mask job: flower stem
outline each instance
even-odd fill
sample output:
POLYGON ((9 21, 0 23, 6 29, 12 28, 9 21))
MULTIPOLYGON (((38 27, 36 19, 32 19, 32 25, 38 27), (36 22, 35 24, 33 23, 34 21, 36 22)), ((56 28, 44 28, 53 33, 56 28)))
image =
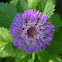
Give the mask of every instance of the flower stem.
POLYGON ((34 62, 35 58, 35 53, 33 53, 32 56, 32 62, 34 62))

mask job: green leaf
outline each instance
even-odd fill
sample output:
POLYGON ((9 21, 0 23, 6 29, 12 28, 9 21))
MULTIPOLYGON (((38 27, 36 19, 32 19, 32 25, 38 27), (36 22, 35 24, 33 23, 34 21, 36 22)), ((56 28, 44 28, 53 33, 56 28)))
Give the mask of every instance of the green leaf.
POLYGON ((32 62, 34 62, 35 58, 35 53, 32 53, 32 62))
POLYGON ((7 44, 4 50, 7 52, 5 53, 7 53, 12 57, 20 57, 22 59, 27 56, 27 53, 24 51, 18 49, 17 47, 13 46, 12 42, 11 42, 7 44), (9 49, 10 49, 10 50, 9 51, 9 49))
POLYGON ((9 30, 3 27, 0 27, 0 42, 6 42, 7 43, 11 41, 11 35, 9 34, 9 30))
POLYGON ((49 16, 53 15, 53 13, 55 9, 54 10, 55 6, 52 1, 53 0, 48 0, 44 9, 43 14, 47 14, 47 16, 51 17, 49 16))
POLYGON ((27 2, 23 0, 19 0, 17 4, 17 8, 18 12, 22 12, 22 13, 27 10, 29 10, 29 8, 27 2))
POLYGON ((13 4, 15 7, 16 5, 19 0, 13 0, 9 2, 11 3, 9 4, 13 4))
POLYGON ((0 3, 0 26, 8 28, 10 27, 11 23, 17 12, 16 8, 12 5, 8 3, 0 3))
POLYGON ((45 7, 48 0, 40 0, 39 5, 40 6, 38 6, 40 11, 43 12, 45 7))
POLYGON ((0 57, 7 57, 8 56, 8 52, 7 54, 4 49, 7 44, 11 41, 11 36, 10 38, 11 34, 10 36, 8 29, 2 27, 2 29, 0 26, 0 57))
MULTIPOLYGON (((40 11, 43 12, 45 8, 45 7, 47 4, 48 0, 40 0, 39 5, 38 6, 40 11)), ((54 0, 49 0, 54 3, 56 1, 54 0)))
POLYGON ((14 57, 20 57, 22 59, 27 56, 27 53, 24 51, 22 51, 17 48, 13 46, 12 42, 6 43, 8 42, 3 42, 5 43, 1 42, 0 45, 1 43, 0 50, 0 57, 5 57, 9 56, 14 57))
POLYGON ((57 13, 56 13, 52 15, 50 19, 52 23, 55 27, 61 27, 62 26, 62 22, 59 14, 57 13))
POLYGON ((5 57, 9 56, 14 57, 21 57, 21 59, 25 57, 26 55, 27 57, 27 53, 24 51, 19 50, 18 48, 14 47, 11 41, 11 35, 9 34, 9 30, 5 28, 1 27, 3 28, 0 27, 0 57, 5 57))
POLYGON ((28 5, 30 8, 31 9, 36 9, 36 7, 38 4, 39 0, 26 0, 28 1, 28 5))

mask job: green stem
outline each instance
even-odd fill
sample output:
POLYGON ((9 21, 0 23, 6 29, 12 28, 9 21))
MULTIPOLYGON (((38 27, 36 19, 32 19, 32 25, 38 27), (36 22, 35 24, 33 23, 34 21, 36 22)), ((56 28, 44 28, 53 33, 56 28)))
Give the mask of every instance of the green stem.
POLYGON ((34 62, 35 58, 35 53, 33 53, 32 56, 32 62, 34 62))

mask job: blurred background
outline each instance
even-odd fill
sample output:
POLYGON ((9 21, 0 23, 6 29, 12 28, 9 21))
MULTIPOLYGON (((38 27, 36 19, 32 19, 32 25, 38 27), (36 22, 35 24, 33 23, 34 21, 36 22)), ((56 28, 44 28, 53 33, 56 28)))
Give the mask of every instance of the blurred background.
MULTIPOLYGON (((56 28, 55 29, 58 30, 55 32, 55 37, 54 37, 56 41, 58 41, 57 43, 57 45, 53 41, 52 44, 54 43, 54 45, 50 46, 51 48, 48 48, 46 50, 50 51, 50 52, 44 51, 40 53, 40 52, 39 53, 35 55, 34 53, 33 55, 31 54, 31 55, 27 55, 24 53, 24 55, 22 55, 22 59, 20 57, 11 57, 11 56, 7 56, 5 57, 5 56, 3 56, 2 57, 0 56, 0 62, 62 62, 62 26, 57 27, 57 25, 60 25, 60 22, 57 22, 56 25, 55 24, 56 28), (53 47, 56 47, 57 46, 57 49, 54 49, 53 47), (52 51, 50 51, 52 47, 52 51), (61 42, 59 43, 59 41, 61 42), (52 55, 50 56, 50 54, 52 55), (59 47, 59 46, 61 46, 59 47), (51 53, 49 54, 49 53, 51 53), (34 59, 34 61, 33 60, 34 59), (54 51, 53 51, 54 50, 54 51), (55 53, 54 53, 55 52, 55 53), (56 54, 57 53, 57 54, 56 54), (55 54, 55 55, 54 55, 55 54), (26 55, 26 56, 25 56, 26 55)), ((62 0, 53 0, 55 5, 55 11, 54 12, 55 14, 51 16, 51 20, 58 20, 58 21, 60 20, 60 21, 62 21, 62 0), (58 16, 56 17, 56 16, 58 16), (59 18, 57 19, 57 18, 59 18)), ((4 2, 5 3, 7 2, 10 3, 10 1, 12 1, 12 0, 0 0, 0 2, 4 2)), ((15 47, 14 46, 9 47, 9 49, 12 47, 15 49, 15 47)), ((20 55, 20 54, 16 54, 16 55, 20 55)), ((25 0, 27 2, 27 0, 25 0)), ((9 50, 6 50, 9 51, 9 50)), ((22 54, 23 54, 23 51, 22 54)), ((1 55, 1 53, 0 54, 1 55)), ((15 2, 14 2, 15 3, 15 2)), ((4 9, 3 9, 4 10, 4 9)), ((55 22, 55 21, 54 21, 55 22)), ((62 22, 61 22, 62 23, 62 22)), ((54 24, 54 23, 53 23, 54 24)), ((1 38, 0 38, 1 39, 1 38)), ((48 46, 49 47, 49 46, 48 46)), ((0 49, 1 50, 1 49, 0 49)), ((11 51, 12 52, 12 51, 11 51)), ((14 51, 15 52, 15 51, 14 51)), ((19 51, 20 52, 20 51, 19 51)), ((3 54, 2 54, 3 55, 3 54)))

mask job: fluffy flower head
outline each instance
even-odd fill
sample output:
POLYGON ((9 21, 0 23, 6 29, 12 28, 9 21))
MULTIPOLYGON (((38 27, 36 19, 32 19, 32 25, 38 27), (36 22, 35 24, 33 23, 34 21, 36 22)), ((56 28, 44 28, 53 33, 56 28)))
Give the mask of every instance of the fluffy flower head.
POLYGON ((30 10, 27 10, 23 13, 18 13, 15 17, 12 22, 12 25, 10 27, 10 34, 12 34, 13 40, 12 41, 14 45, 15 46, 22 50, 23 51, 24 50, 30 54, 34 52, 37 53, 39 52, 37 51, 40 51, 46 48, 46 45, 50 45, 50 41, 51 43, 53 36, 52 38, 54 31, 53 27, 54 28, 53 24, 52 26, 51 23, 48 21, 47 23, 48 17, 45 13, 42 17, 42 12, 39 12, 39 10, 37 11, 34 10, 34 12, 31 8, 30 10))

